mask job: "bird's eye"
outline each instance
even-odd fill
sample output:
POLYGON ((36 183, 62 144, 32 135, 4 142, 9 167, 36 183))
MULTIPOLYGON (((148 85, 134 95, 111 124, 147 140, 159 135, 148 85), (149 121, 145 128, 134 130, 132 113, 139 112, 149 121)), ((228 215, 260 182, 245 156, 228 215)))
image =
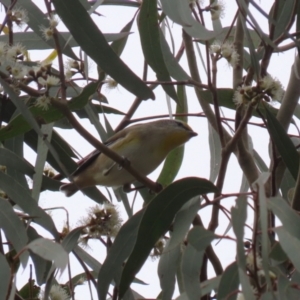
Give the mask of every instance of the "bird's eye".
POLYGON ((179 127, 185 128, 184 124, 180 122, 176 122, 179 127))

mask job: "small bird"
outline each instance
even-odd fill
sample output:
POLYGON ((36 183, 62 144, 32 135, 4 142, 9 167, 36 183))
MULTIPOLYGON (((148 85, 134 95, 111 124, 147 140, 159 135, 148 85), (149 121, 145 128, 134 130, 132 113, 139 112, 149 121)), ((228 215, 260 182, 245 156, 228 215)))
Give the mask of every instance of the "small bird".
MULTIPOLYGON (((123 157, 130 161, 131 166, 137 170, 141 174, 146 176, 156 169, 163 161, 170 151, 183 144, 193 137, 198 135, 185 123, 177 120, 160 120, 156 121, 134 125, 126 128, 116 133, 104 143, 108 147, 123 157)), ((75 171, 72 175, 73 182, 61 185, 60 190, 64 192, 67 197, 70 197, 80 189, 96 185, 100 185, 108 187, 115 187, 127 185, 132 183, 136 180, 133 176, 111 159, 104 155, 98 150, 94 150, 75 171)))

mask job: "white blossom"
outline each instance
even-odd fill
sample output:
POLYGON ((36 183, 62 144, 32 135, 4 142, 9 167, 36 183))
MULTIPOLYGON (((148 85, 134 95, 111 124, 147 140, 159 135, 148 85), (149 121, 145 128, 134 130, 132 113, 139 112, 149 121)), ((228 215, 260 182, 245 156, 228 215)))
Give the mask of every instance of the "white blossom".
POLYGON ((217 20, 221 18, 223 18, 225 9, 225 5, 223 1, 219 0, 218 1, 214 1, 210 6, 211 18, 213 20, 217 20))
POLYGON ((281 83, 278 79, 271 77, 273 76, 267 75, 260 81, 260 86, 263 90, 265 92, 271 96, 273 100, 281 101, 283 97, 284 93, 283 87, 281 83))
POLYGON ((6 58, 11 61, 15 61, 19 55, 24 55, 26 52, 26 50, 24 46, 20 43, 16 43, 16 44, 12 46, 7 48, 6 54, 6 58))
POLYGON ((53 28, 57 27, 57 26, 59 22, 59 18, 55 15, 51 15, 50 19, 49 20, 49 24, 51 28, 53 28))
POLYGON ((48 27, 40 26, 40 30, 42 33, 42 35, 46 41, 51 39, 53 37, 53 33, 54 33, 53 27, 48 27))
POLYGON ((19 63, 15 63, 11 68, 10 71, 14 78, 15 77, 16 79, 20 79, 24 78, 25 74, 26 76, 28 71, 27 67, 19 63))
POLYGON ((50 75, 48 75, 46 82, 47 83, 47 87, 56 86, 60 83, 60 81, 58 77, 50 75))
POLYGON ((12 12, 12 19, 20 26, 21 26, 29 21, 28 14, 27 10, 24 9, 19 7, 19 8, 14 9, 12 12))
POLYGON ((43 96, 38 97, 36 100, 35 106, 39 107, 43 110, 48 110, 50 105, 51 105, 51 101, 50 98, 45 95, 41 95, 43 96))

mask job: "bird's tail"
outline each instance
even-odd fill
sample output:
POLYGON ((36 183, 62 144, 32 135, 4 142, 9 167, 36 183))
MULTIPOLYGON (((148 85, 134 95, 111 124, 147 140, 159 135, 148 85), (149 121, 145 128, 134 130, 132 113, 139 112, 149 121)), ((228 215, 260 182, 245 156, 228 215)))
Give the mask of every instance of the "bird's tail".
POLYGON ((78 188, 76 184, 74 183, 67 183, 60 186, 60 191, 64 192, 67 197, 69 197, 76 193, 78 190, 78 188))

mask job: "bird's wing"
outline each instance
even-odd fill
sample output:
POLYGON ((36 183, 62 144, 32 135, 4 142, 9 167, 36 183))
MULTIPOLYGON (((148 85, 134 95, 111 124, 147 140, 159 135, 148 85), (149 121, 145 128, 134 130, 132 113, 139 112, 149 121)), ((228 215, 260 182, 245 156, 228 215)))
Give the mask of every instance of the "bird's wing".
MULTIPOLYGON (((101 153, 101 151, 96 149, 95 150, 85 157, 78 163, 79 165, 77 169, 72 173, 72 176, 76 176, 78 175, 93 163, 101 153)), ((123 139, 128 133, 126 129, 124 129, 115 134, 107 140, 104 144, 104 145, 109 146, 113 145, 115 143, 123 143, 123 139)))
POLYGON ((77 176, 79 174, 92 164, 97 158, 101 153, 101 151, 97 150, 97 149, 95 150, 85 157, 79 162, 79 166, 78 167, 72 174, 72 176, 77 176))

